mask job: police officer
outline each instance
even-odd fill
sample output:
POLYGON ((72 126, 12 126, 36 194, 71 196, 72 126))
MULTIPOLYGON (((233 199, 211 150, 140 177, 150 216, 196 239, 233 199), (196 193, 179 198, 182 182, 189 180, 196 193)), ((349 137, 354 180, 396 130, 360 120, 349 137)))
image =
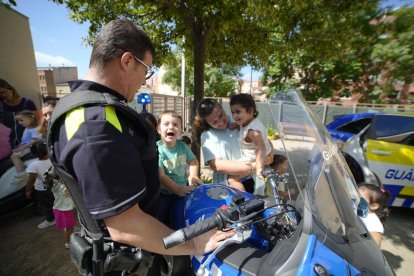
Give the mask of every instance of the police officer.
MULTIPOLYGON (((158 208, 159 179, 156 158, 150 162, 141 160, 140 150, 145 144, 146 135, 133 128, 126 118, 112 107, 86 106, 69 111, 59 127, 58 134, 54 133, 53 144, 58 163, 68 171, 78 182, 81 187, 86 207, 94 219, 103 221, 112 239, 118 242, 132 245, 152 252, 171 255, 182 255, 201 254, 211 251, 219 245, 222 240, 233 234, 219 231, 210 231, 182 245, 166 250, 161 239, 173 231, 154 218, 158 208)), ((88 72, 84 80, 70 82, 72 92, 79 93, 86 90, 109 93, 123 101, 132 101, 138 89, 153 73, 151 67, 155 51, 151 41, 142 29, 125 19, 110 21, 98 35, 94 43, 88 72)))

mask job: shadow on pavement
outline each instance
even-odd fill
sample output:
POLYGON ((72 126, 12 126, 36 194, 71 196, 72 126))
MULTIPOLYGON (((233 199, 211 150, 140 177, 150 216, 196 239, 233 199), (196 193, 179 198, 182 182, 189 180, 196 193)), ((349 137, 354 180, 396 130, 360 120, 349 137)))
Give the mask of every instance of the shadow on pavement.
POLYGON ((414 268, 414 234, 413 230, 414 224, 414 209, 392 207, 390 210, 390 214, 384 224, 384 237, 386 237, 389 242, 387 242, 387 246, 382 246, 382 251, 390 266, 397 275, 413 275, 412 272, 414 268))
POLYGON ((390 214, 385 223, 384 224, 385 236, 390 239, 391 239, 394 244, 403 246, 412 251, 414 251, 414 237, 413 233, 414 209, 404 208, 399 208, 395 207, 390 209, 390 214))
POLYGON ((384 255, 388 262, 390 266, 394 271, 400 268, 401 268, 401 264, 403 260, 404 259, 400 256, 395 255, 392 253, 386 250, 382 250, 383 255, 384 255))

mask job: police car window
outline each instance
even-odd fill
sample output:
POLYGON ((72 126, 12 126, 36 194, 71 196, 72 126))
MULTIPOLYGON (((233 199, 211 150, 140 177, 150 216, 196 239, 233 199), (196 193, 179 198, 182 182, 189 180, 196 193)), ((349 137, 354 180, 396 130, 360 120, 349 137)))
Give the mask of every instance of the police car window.
POLYGON ((413 134, 407 136, 407 137, 403 139, 401 143, 405 145, 414 146, 414 133, 411 133, 413 134))
POLYGON ((395 143, 399 143, 406 144, 407 140, 410 141, 409 137, 414 133, 414 117, 402 116, 381 115, 377 116, 375 124, 376 130, 376 134, 377 140, 381 140, 395 143))
POLYGON ((354 121, 350 122, 337 128, 337 131, 347 132, 350 133, 357 134, 371 122, 372 118, 364 118, 354 121))

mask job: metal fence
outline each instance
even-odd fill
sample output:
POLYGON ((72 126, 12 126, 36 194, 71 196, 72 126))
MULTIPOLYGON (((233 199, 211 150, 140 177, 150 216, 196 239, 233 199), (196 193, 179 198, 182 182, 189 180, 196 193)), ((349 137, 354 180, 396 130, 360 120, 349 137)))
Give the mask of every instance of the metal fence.
MULTIPOLYGON (((173 110, 182 116, 184 124, 184 129, 187 129, 189 126, 189 115, 191 112, 190 105, 191 107, 191 99, 189 98, 184 99, 183 97, 157 94, 150 93, 151 99, 151 103, 146 105, 146 110, 151 113, 157 118, 163 112, 167 110, 173 110)), ((142 112, 143 107, 135 101, 134 101, 129 104, 138 112, 142 112)))
MULTIPOLYGON (((385 104, 381 105, 377 104, 368 104, 364 103, 360 104, 355 104, 351 106, 347 105, 343 106, 338 104, 318 104, 315 102, 308 102, 311 108, 320 119, 322 123, 326 125, 333 121, 334 117, 338 115, 354 113, 374 112, 378 112, 409 113, 414 115, 414 105, 389 105, 385 104)), ((256 106, 259 113, 258 117, 264 125, 268 128, 274 128, 276 127, 274 123, 275 120, 269 106, 271 106, 273 113, 277 113, 278 105, 274 104, 269 104, 266 102, 256 102, 256 106)), ((231 115, 230 108, 228 100, 223 100, 222 105, 226 112, 231 115)))
POLYGON ((388 104, 376 104, 362 103, 358 103, 351 105, 341 105, 340 103, 318 104, 315 102, 308 102, 313 110, 319 117, 324 124, 327 124, 333 121, 333 117, 337 115, 355 113, 375 112, 396 113, 409 113, 414 114, 414 105, 388 104))
MULTIPOLYGON (((402 112, 414 114, 414 105, 386 104, 377 104, 359 103, 351 105, 342 105, 339 103, 330 103, 318 104, 317 102, 309 101, 311 108, 325 125, 333 121, 334 116, 344 114, 370 112, 402 112)), ((184 98, 180 96, 165 95, 150 93, 152 102, 146 106, 148 112, 151 112, 157 118, 164 110, 173 110, 182 116, 184 123, 184 130, 188 131, 192 127, 189 125, 191 112, 192 98, 188 97, 184 98)), ((256 102, 256 105, 259 112, 259 118, 265 126, 274 128, 274 120, 267 102, 256 102)), ((229 98, 214 98, 221 102, 225 111, 230 114, 229 98)), ((138 104, 136 100, 130 103, 133 108, 139 112, 142 112, 142 105, 138 104)))
MULTIPOLYGON (((386 104, 375 104, 359 103, 351 105, 342 105, 339 103, 319 104, 316 102, 308 101, 310 107, 325 125, 333 121, 334 116, 344 114, 370 112, 402 112, 414 114, 414 105, 386 104)), ((191 129, 189 117, 191 113, 191 109, 192 99, 189 97, 184 101, 183 97, 177 96, 172 96, 156 94, 151 94, 152 102, 148 107, 148 111, 153 113, 156 117, 165 110, 174 110, 181 114, 184 119, 185 125, 185 130, 191 129)), ((259 112, 259 118, 267 128, 275 128, 274 119, 267 102, 256 102, 256 105, 259 112)), ((229 98, 214 98, 223 104, 222 105, 227 114, 231 114, 229 103, 229 98)), ((143 107, 139 106, 136 110, 141 111, 143 107)), ((276 110, 273 107, 272 110, 276 110)))

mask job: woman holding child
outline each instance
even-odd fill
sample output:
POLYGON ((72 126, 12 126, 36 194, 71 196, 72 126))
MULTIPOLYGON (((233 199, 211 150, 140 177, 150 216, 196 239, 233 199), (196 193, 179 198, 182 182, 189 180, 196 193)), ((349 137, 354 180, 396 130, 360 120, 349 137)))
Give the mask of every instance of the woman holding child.
MULTIPOLYGON (((228 175, 250 175, 256 171, 256 162, 248 163, 236 160, 241 160, 241 152, 239 140, 239 130, 236 128, 231 128, 231 118, 225 112, 219 102, 213 99, 206 98, 201 101, 198 106, 194 124, 194 135, 197 143, 201 144, 204 161, 214 171, 213 176, 213 182, 217 184, 227 184, 228 175)), ((254 188, 254 180, 249 176, 241 180, 246 191, 253 192, 254 188)))
POLYGON ((16 113, 25 110, 34 111, 35 113, 37 109, 36 106, 32 100, 28 98, 20 96, 16 89, 4 79, 0 79, 0 103, 4 118, 3 119, 3 124, 12 130, 10 137, 10 143, 12 147, 13 147, 20 143, 21 138, 24 130, 24 127, 16 123, 15 118, 16 113))

